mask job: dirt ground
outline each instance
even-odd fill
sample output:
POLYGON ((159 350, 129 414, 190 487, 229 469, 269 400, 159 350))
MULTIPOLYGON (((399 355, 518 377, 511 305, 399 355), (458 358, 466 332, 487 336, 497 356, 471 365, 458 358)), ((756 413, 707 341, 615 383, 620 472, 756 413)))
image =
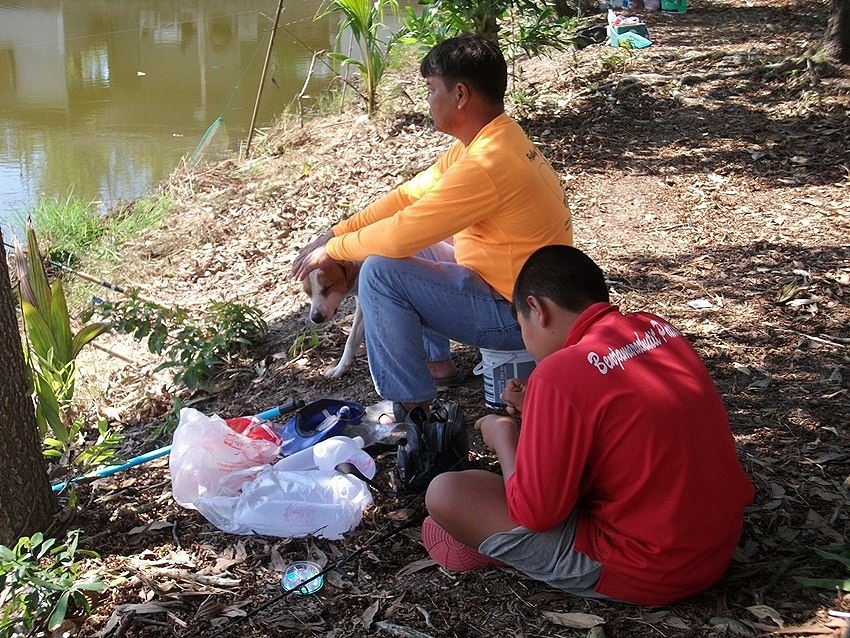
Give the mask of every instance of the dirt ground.
MULTIPOLYGON (((758 492, 748 511, 740 549, 724 580, 698 597, 660 610, 574 599, 504 568, 453 576, 432 565, 417 538, 424 503, 375 495, 376 505, 344 541, 241 537, 221 533, 196 513, 174 504, 166 461, 162 459, 80 488, 80 507, 67 524, 84 529, 84 544, 101 555, 91 563, 111 584, 77 634, 83 636, 434 636, 842 636, 849 624, 828 610, 850 611, 850 595, 800 585, 796 578, 848 578, 846 566, 821 558, 812 549, 847 545, 850 529, 848 509, 850 377, 850 80, 821 70, 783 71, 777 65, 816 44, 826 26, 827 2, 792 3, 787 0, 695 0, 684 15, 646 14, 653 47, 632 52, 599 45, 518 64, 510 108, 562 175, 574 215, 576 244, 603 265, 614 301, 627 310, 645 309, 669 317, 699 350, 726 400, 741 459, 758 492), (283 597, 279 584, 283 564, 310 557, 328 566, 343 560, 316 595, 283 597), (575 613, 598 615, 605 624, 570 628, 575 613), (412 526, 382 542, 375 541, 405 521, 412 526)), ((339 356, 351 318, 346 313, 322 332, 320 345, 293 354, 292 344, 306 333, 306 299, 287 275, 295 252, 310 238, 433 161, 449 139, 430 130, 418 79, 399 79, 392 104, 372 123, 351 112, 307 125, 284 124, 262 137, 256 158, 174 173, 167 187, 178 197, 177 214, 164 229, 129 246, 121 268, 98 274, 166 302, 196 308, 220 298, 261 306, 272 328, 267 339, 197 394, 180 393, 143 365, 144 351, 116 338, 109 346, 137 360, 137 366, 99 362, 86 372, 104 413, 126 427, 128 456, 171 442, 164 429, 174 395, 205 413, 232 416, 255 413, 293 397, 310 400, 328 396, 368 403, 377 401, 363 354, 348 375, 330 382, 320 373, 339 356)), ((485 412, 481 379, 470 374, 479 353, 458 345, 455 357, 468 382, 440 395, 460 401, 470 424, 485 412)), ((471 430, 473 463, 489 469, 494 461, 471 430)), ((393 453, 380 454, 378 481, 392 486, 393 453)))

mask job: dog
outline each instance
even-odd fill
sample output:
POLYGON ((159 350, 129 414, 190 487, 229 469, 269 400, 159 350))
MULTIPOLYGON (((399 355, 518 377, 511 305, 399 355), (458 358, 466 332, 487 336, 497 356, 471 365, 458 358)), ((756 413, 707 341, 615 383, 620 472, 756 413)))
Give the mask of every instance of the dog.
POLYGON ((344 374, 353 363, 365 337, 365 330, 362 311, 357 296, 358 278, 362 262, 350 261, 336 261, 330 268, 313 270, 302 282, 303 290, 310 298, 309 320, 316 325, 323 325, 334 317, 343 301, 352 295, 355 300, 355 309, 352 326, 341 357, 337 364, 324 372, 325 378, 335 378, 344 374))

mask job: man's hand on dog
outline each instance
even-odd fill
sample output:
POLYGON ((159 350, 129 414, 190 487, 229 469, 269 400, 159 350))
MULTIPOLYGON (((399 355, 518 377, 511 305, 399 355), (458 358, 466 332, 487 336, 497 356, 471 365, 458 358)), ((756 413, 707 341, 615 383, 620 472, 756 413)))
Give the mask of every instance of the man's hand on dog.
POLYGON ((293 263, 291 271, 291 276, 295 279, 300 281, 309 275, 311 271, 324 267, 334 260, 327 253, 325 246, 330 239, 334 236, 332 231, 328 231, 301 248, 293 263))

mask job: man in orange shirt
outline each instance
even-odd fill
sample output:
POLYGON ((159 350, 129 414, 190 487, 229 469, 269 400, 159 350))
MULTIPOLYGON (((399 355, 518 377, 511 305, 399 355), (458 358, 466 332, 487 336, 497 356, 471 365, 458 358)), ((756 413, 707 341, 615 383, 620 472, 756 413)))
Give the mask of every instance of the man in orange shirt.
POLYGON ((414 405, 428 406, 436 395, 436 384, 458 374, 449 349, 450 340, 495 351, 524 349, 517 320, 511 315, 509 301, 515 279, 526 258, 540 246, 572 243, 571 218, 557 174, 515 121, 503 112, 508 68, 497 45, 479 36, 469 35, 447 40, 430 51, 419 66, 429 90, 428 101, 435 127, 458 140, 436 163, 304 247, 293 262, 292 275, 300 280, 332 260, 363 260, 358 293, 364 315, 370 371, 378 394, 394 403, 392 420, 401 420, 414 405))

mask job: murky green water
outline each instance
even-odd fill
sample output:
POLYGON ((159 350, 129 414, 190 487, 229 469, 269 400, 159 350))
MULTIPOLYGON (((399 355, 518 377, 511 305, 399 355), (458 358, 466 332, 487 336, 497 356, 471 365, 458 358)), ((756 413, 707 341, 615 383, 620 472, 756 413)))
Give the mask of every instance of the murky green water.
MULTIPOLYGON (((42 196, 63 198, 69 194, 105 204, 138 196, 169 175, 182 159, 196 151, 206 132, 216 131, 205 148, 207 155, 237 147, 247 136, 276 9, 277 0, 0 0, 0 222, 6 231, 19 227, 26 210, 42 196)), ((280 22, 257 118, 258 127, 270 122, 302 89, 314 51, 331 49, 339 25, 335 16, 313 21, 320 1, 287 0, 280 22)), ((310 94, 322 93, 332 78, 332 71, 318 63, 311 77, 310 94)))

